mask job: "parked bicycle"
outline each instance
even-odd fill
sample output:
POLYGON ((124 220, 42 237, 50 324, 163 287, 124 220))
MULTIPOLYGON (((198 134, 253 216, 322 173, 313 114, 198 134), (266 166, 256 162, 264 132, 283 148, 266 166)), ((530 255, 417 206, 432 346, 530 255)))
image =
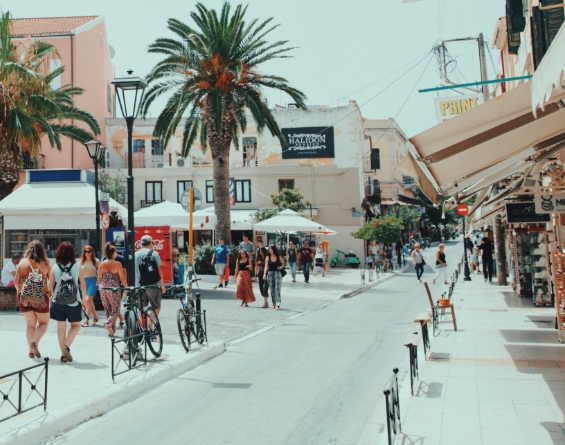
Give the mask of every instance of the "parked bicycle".
POLYGON ((179 308, 177 315, 177 324, 181 343, 186 352, 190 350, 192 343, 196 342, 202 344, 207 341, 205 312, 201 308, 201 296, 199 292, 195 293, 195 299, 192 298, 192 284, 200 280, 200 278, 194 278, 186 281, 184 284, 172 286, 169 290, 172 296, 178 297, 181 302, 181 308, 179 308))
POLYGON ((162 331, 159 320, 155 311, 150 305, 144 309, 142 303, 147 288, 152 286, 131 286, 127 287, 118 287, 104 288, 116 292, 128 291, 126 301, 124 304, 125 308, 124 321, 124 338, 127 338, 126 347, 129 354, 132 354, 132 366, 134 366, 137 359, 137 354, 141 346, 145 342, 155 357, 159 357, 163 349, 163 340, 162 331))

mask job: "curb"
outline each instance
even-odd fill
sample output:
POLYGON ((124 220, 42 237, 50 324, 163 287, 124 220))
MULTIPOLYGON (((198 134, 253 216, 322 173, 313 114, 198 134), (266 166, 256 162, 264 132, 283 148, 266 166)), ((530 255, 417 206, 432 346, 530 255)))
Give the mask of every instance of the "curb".
POLYGON ((388 274, 376 280, 372 283, 364 285, 350 292, 342 294, 339 299, 350 298, 363 292, 377 285, 387 281, 405 272, 408 268, 408 264, 401 267, 403 268, 390 274, 388 274))
POLYGON ((45 439, 59 434, 88 420, 102 415, 132 400, 138 396, 194 368, 226 351, 226 345, 222 342, 214 342, 191 352, 190 358, 183 361, 160 362, 167 367, 152 368, 140 375, 126 381, 117 383, 99 393, 95 400, 89 400, 51 412, 43 413, 41 417, 21 426, 13 428, 0 436, 0 445, 14 444, 23 445, 32 445, 45 439))

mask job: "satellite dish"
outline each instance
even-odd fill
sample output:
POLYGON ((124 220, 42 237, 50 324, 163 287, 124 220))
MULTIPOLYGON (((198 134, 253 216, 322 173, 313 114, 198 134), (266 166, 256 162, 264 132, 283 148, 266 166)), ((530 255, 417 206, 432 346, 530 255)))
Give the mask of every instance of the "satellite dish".
MULTIPOLYGON (((199 210, 202 204, 202 195, 200 191, 198 189, 194 188, 194 196, 193 211, 195 211, 199 210)), ((181 197, 181 198, 180 202, 184 210, 188 212, 189 210, 189 194, 190 188, 184 191, 181 197)))
POLYGON ((108 46, 111 58, 112 59, 114 58, 115 54, 115 49, 110 45, 108 46))

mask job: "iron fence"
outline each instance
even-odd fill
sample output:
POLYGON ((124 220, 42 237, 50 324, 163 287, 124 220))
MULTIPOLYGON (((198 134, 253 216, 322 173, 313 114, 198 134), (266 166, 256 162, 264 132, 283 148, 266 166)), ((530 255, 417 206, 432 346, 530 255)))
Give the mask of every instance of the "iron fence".
POLYGON ((0 376, 0 383, 4 383, 8 386, 8 390, 4 390, 0 386, 0 392, 2 399, 0 402, 0 409, 5 405, 14 409, 16 412, 6 417, 0 418, 0 422, 4 421, 35 408, 43 405, 45 412, 47 404, 48 378, 48 366, 49 358, 45 357, 43 363, 0 376), (31 397, 35 393, 40 397, 41 402, 31 406, 26 406, 31 397), (43 368, 33 383, 28 373, 34 369, 41 368, 43 368), (10 394, 17 384, 18 390, 17 405, 12 397, 11 399, 10 394), (29 385, 29 392, 24 401, 24 379, 29 385), (41 392, 38 384, 43 375, 44 379, 43 394, 41 392), (17 378, 12 377, 17 376, 17 378))
POLYGON ((115 383, 115 377, 131 370, 147 365, 147 343, 148 339, 146 338, 144 342, 144 353, 141 362, 137 364, 138 360, 139 349, 133 347, 133 343, 132 340, 136 338, 143 338, 146 333, 142 332, 132 336, 119 339, 112 338, 111 342, 112 354, 111 363, 112 379, 115 383), (126 350, 120 351, 116 345, 118 343, 126 343, 127 353, 127 358, 123 358, 126 354, 126 350), (126 365, 127 369, 117 372, 118 367, 122 362, 126 365), (117 364, 115 361, 115 352, 117 352, 119 357, 117 364))
POLYGON ((388 440, 388 445, 393 445, 396 439, 397 432, 402 432, 401 426, 399 398, 398 381, 398 368, 393 368, 393 376, 387 386, 383 391, 385 396, 386 404, 387 430, 388 440))

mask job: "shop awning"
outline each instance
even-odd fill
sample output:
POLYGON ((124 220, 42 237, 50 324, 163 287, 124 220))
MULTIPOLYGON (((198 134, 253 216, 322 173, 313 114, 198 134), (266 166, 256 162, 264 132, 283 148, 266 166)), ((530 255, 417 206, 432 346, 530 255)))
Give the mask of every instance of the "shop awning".
POLYGON ((437 184, 435 184, 428 171, 420 165, 412 153, 408 151, 407 155, 394 169, 399 172, 411 177, 415 179, 423 193, 435 204, 439 206, 440 202, 440 197, 437 184))
MULTIPOLYGON (((245 210, 240 210, 230 209, 231 230, 238 230, 243 231, 252 230, 253 226, 256 221, 251 215, 255 213, 257 209, 245 210)), ((194 215, 215 215, 214 205, 206 208, 194 213, 194 215)))
POLYGON ((543 112, 538 112, 537 119, 532 115, 529 84, 524 84, 450 120, 436 126, 410 139, 414 147, 415 152, 412 157, 408 156, 401 163, 417 163, 421 171, 427 171, 434 181, 427 181, 438 185, 436 191, 446 195, 450 195, 487 177, 507 170, 524 169, 529 158, 565 140, 565 113, 560 99, 565 97, 565 93, 554 96, 543 112))
POLYGON ((562 24, 561 27, 536 70, 531 80, 531 106, 535 116, 539 107, 543 112, 547 103, 553 102, 552 96, 557 92, 561 92, 565 83, 564 73, 565 75, 565 28, 562 24))
POLYGON ((277 231, 314 232, 329 232, 329 230, 323 225, 317 222, 312 221, 291 210, 283 210, 276 216, 258 223, 253 226, 254 230, 269 231, 277 231))
MULTIPOLYGON (((96 229, 95 208, 95 187, 88 183, 78 182, 46 182, 44 183, 27 183, 21 186, 0 202, 0 212, 4 217, 4 229, 12 230, 17 229, 27 230, 40 229, 96 229)), ((111 198, 110 203, 110 209, 118 211, 123 221, 127 225, 127 209, 111 198)))
MULTIPOLYGON (((165 201, 146 208, 138 210, 134 214, 135 227, 148 226, 169 226, 173 229, 180 230, 188 230, 189 226, 189 215, 179 203, 165 201)), ((198 214, 194 211, 193 216, 193 230, 210 230, 215 227, 217 219, 213 213, 204 215, 198 214)))

